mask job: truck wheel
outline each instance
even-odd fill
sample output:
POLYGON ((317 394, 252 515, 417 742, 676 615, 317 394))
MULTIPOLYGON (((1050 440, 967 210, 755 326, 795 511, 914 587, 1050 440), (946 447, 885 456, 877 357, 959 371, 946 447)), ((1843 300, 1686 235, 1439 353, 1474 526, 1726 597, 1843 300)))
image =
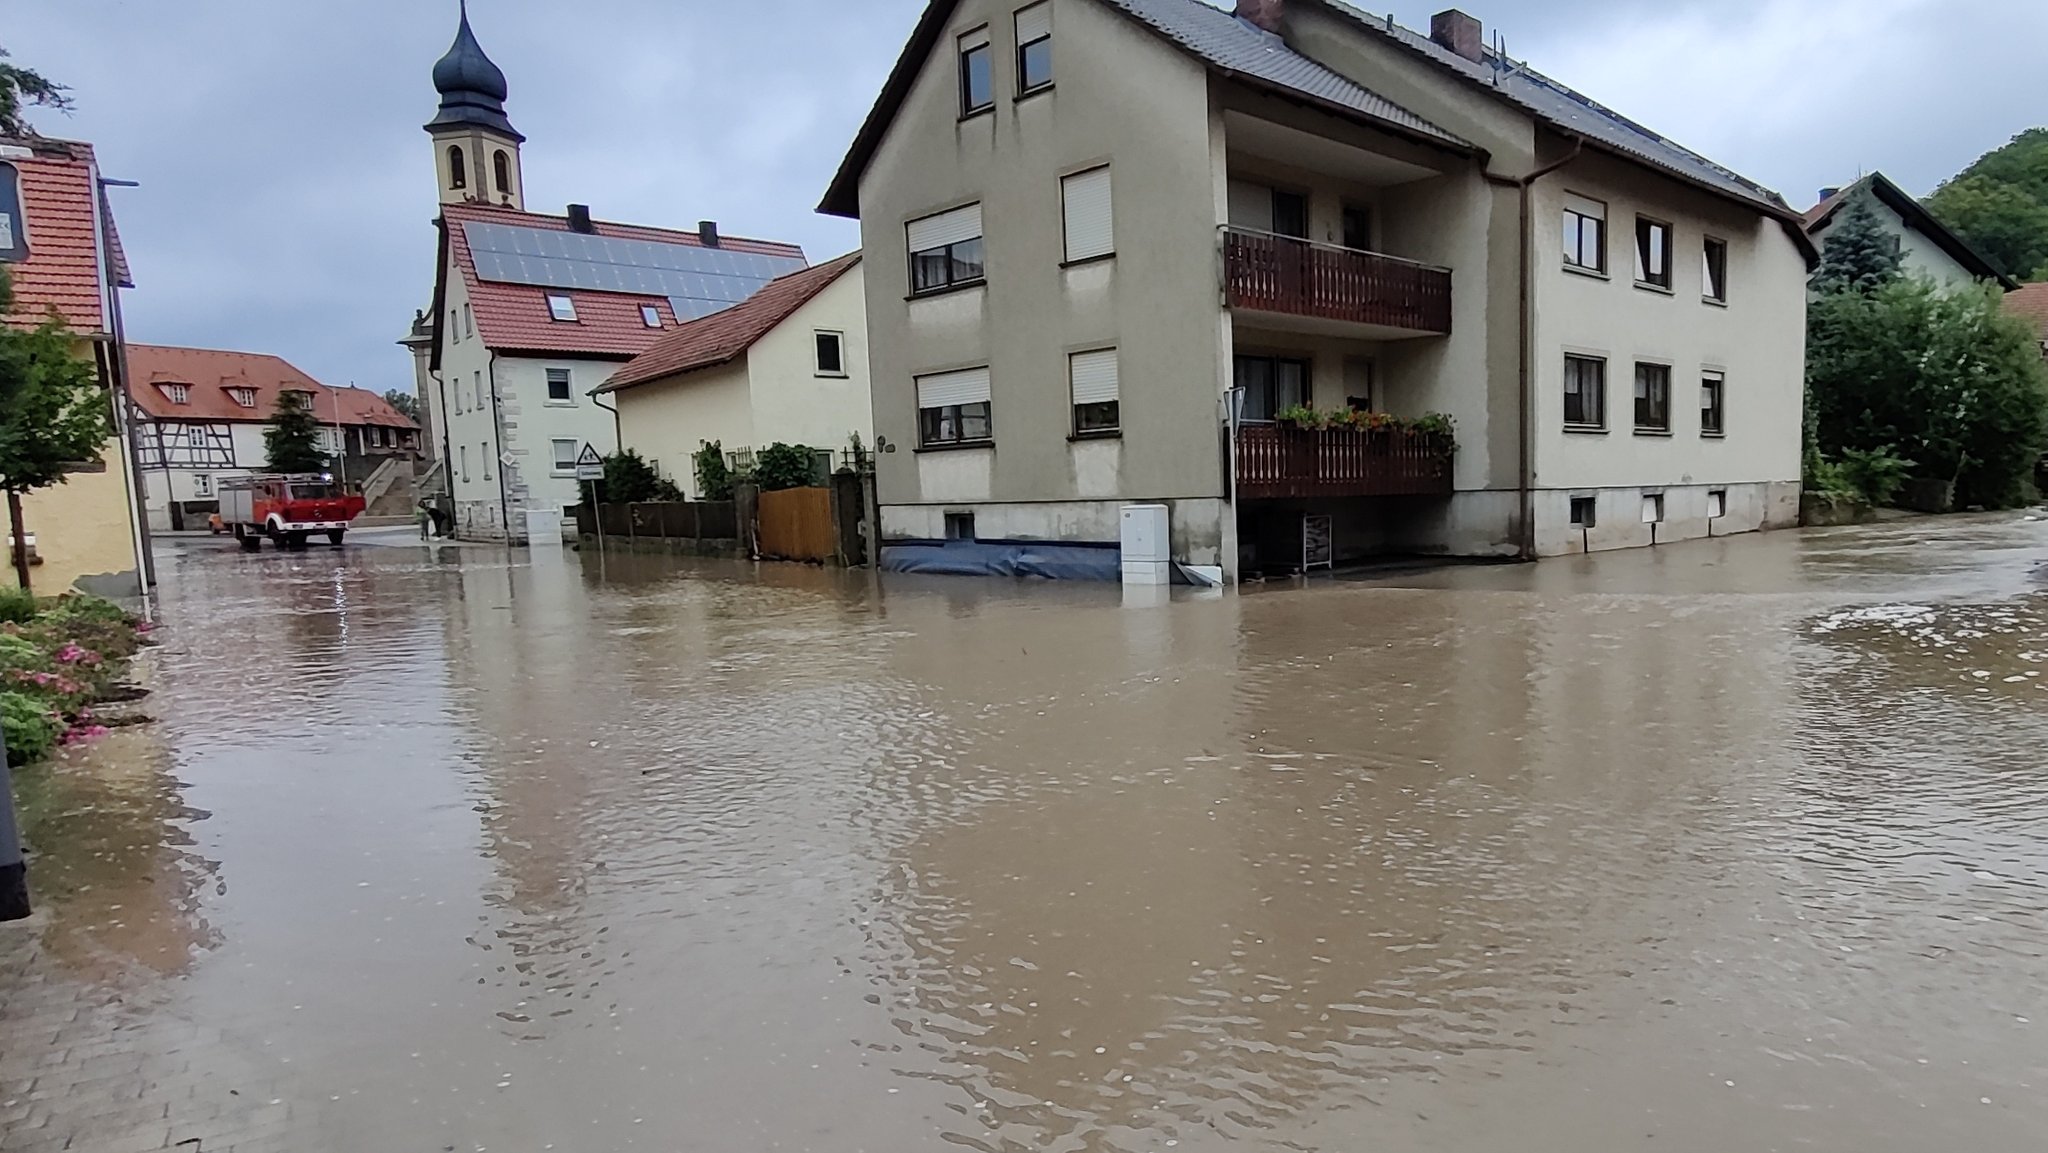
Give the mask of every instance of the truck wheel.
POLYGON ((234 536, 242 550, 252 552, 260 550, 261 544, 261 538, 253 533, 248 532, 244 526, 237 524, 233 530, 234 536))
POLYGON ((292 532, 287 537, 290 548, 295 551, 302 551, 306 548, 310 533, 306 532, 292 532))
POLYGON ((340 546, 344 542, 345 530, 341 529, 335 529, 327 531, 326 536, 332 546, 340 546))

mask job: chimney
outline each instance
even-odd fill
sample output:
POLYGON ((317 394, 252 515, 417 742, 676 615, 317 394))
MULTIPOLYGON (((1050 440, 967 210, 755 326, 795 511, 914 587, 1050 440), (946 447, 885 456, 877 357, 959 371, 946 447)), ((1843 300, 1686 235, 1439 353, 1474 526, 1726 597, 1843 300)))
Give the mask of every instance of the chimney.
POLYGON ((1825 187, 1820 190, 1818 203, 1823 203, 1833 198, 1841 191, 1839 187, 1825 187))
POLYGON ((1285 0, 1237 0, 1235 14, 1238 18, 1246 21, 1270 33, 1280 34, 1285 10, 1285 0))
POLYGON ((717 222, 708 220, 699 222, 699 236, 700 242, 704 247, 715 248, 720 247, 720 238, 717 222))
POLYGON ((1455 8, 1438 13, 1432 17, 1430 39, 1436 44, 1474 63, 1483 63, 1483 29, 1480 21, 1455 8))
POLYGON ((567 208, 567 218, 571 231, 587 234, 595 233, 589 206, 582 204, 570 204, 567 208))

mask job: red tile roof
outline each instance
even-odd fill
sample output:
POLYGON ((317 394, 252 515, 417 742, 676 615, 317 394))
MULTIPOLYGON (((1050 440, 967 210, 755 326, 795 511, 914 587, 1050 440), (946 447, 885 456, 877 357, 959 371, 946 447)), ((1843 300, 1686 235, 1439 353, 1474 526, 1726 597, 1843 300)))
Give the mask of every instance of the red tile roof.
POLYGON ((95 234, 95 206, 106 212, 110 264, 115 282, 129 288, 129 273, 104 195, 97 186, 97 169, 92 148, 84 143, 39 139, 31 141, 0 140, 0 144, 33 150, 32 157, 0 157, 19 171, 23 212, 30 253, 26 262, 8 266, 15 298, 12 311, 0 320, 15 326, 40 325, 53 309, 73 331, 88 334, 105 333, 108 327, 103 308, 99 248, 95 234))
POLYGON ((743 303, 687 323, 669 333, 614 373, 598 391, 611 392, 661 378, 732 362, 861 261, 857 252, 771 281, 743 303))
POLYGON ((277 356, 265 354, 133 344, 128 346, 132 399, 151 419, 196 422, 269 422, 274 417, 280 392, 301 391, 313 394, 315 416, 323 423, 417 428, 416 423, 402 415, 375 393, 359 388, 328 388, 277 356), (246 408, 235 401, 230 389, 252 389, 254 405, 246 408), (185 385, 187 403, 177 404, 163 386, 185 385))
POLYGON ((2032 326, 2038 339, 2048 344, 2048 282, 2023 284, 2003 297, 2003 307, 2007 313, 2024 319, 2032 326))
MULTIPOLYGON (((640 306, 656 305, 665 327, 678 321, 665 297, 577 290, 570 291, 578 314, 575 323, 552 320, 546 296, 562 290, 481 280, 478 276, 461 223, 475 221, 568 232, 567 217, 524 212, 505 207, 480 204, 453 204, 442 206, 448 245, 466 283, 477 330, 487 347, 497 350, 564 353, 629 358, 648 348, 665 330, 646 327, 640 306)), ((701 247, 701 238, 694 233, 594 221, 596 235, 701 247)), ((720 246, 734 251, 804 259, 802 249, 792 244, 725 237, 720 246)))

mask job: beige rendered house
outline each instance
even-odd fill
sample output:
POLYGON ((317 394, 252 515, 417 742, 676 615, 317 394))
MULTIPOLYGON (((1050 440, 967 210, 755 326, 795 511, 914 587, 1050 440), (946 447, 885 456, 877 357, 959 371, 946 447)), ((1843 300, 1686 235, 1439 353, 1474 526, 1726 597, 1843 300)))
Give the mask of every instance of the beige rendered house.
POLYGON ((937 0, 930 4, 820 207, 862 221, 876 424, 879 492, 885 540, 1116 543, 1124 504, 1167 504, 1174 560, 1235 570, 1299 568, 1308 538, 1326 531, 1336 561, 1387 551, 1530 557, 1657 543, 1792 524, 1797 518, 1806 277, 1812 253, 1800 216, 1779 197, 1486 47, 1480 23, 1458 11, 1440 13, 1427 36, 1332 0, 1244 0, 1236 13, 1189 0, 937 0), (1455 420, 1455 443, 1406 431, 1288 429, 1275 418, 1300 406, 1455 420))
POLYGON ((700 499, 692 457, 705 442, 717 442, 727 454, 739 455, 777 442, 810 447, 823 457, 828 472, 857 436, 863 446, 873 442, 861 256, 857 252, 771 281, 742 304, 681 325, 615 372, 594 394, 617 407, 620 445, 638 452, 693 497, 700 499))

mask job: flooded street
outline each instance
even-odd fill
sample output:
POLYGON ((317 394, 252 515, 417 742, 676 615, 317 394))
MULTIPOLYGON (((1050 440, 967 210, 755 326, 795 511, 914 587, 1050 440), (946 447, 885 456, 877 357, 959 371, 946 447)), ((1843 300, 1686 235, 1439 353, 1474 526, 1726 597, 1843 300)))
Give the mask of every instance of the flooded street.
POLYGON ((1519 567, 1470 568, 1126 606, 1117 587, 909 579, 644 557, 538 559, 479 548, 364 547, 250 555, 198 541, 164 549, 153 727, 125 732, 21 779, 41 915, 0 931, 0 1149, 374 1150, 1207 1151, 2041 1149, 2048 1131, 2048 522, 2008 516, 1771 535, 1519 567))

